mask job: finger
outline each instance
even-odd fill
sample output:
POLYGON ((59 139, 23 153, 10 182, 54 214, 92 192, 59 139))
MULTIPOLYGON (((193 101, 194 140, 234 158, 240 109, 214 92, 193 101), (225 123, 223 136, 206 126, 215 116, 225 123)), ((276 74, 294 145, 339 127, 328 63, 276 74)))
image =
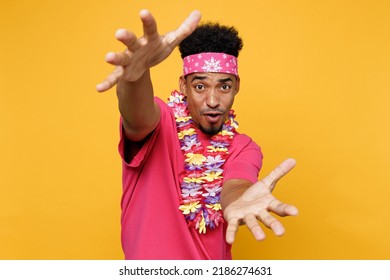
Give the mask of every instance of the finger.
POLYGON ((103 92, 108 90, 117 84, 117 83, 123 74, 123 68, 118 66, 115 69, 104 81, 96 86, 96 90, 99 92, 103 92))
POLYGON ((235 218, 232 218, 228 220, 228 224, 226 232, 226 242, 229 244, 233 244, 233 243, 235 239, 236 234, 238 230, 239 224, 239 220, 235 218))
POLYGON ((262 210, 258 213, 258 217, 261 222, 267 227, 269 228, 273 231, 275 235, 280 236, 284 234, 285 230, 282 224, 266 210, 262 210))
POLYGON ((244 221, 247 226, 252 233, 255 238, 255 239, 259 241, 264 240, 265 236, 264 232, 259 225, 257 218, 253 215, 247 215, 244 219, 244 221))
POLYGON ((140 17, 143 23, 144 36, 147 40, 151 40, 159 36, 157 29, 157 24, 154 18, 151 13, 147 10, 146 11, 145 9, 140 11, 140 17))
POLYGON ((115 34, 116 39, 123 43, 132 53, 138 49, 139 49, 140 45, 138 42, 138 40, 134 33, 132 33, 128 31, 125 29, 118 29, 115 34))
POLYGON ((166 35, 169 44, 173 47, 177 46, 180 42, 188 36, 193 33, 199 23, 201 18, 201 13, 196 10, 191 13, 179 27, 179 28, 172 32, 166 35))
POLYGON ((287 216, 294 216, 298 215, 298 210, 295 206, 283 203, 276 199, 275 199, 269 203, 268 210, 282 217, 287 216))
POLYGON ((96 90, 99 92, 103 92, 109 90, 111 87, 109 82, 105 81, 104 81, 101 83, 96 85, 96 90))
POLYGON ((285 175, 296 165, 296 161, 293 159, 287 159, 274 169, 268 176, 263 179, 262 178, 262 182, 266 184, 270 190, 272 192, 275 186, 279 179, 280 179, 285 175))
POLYGON ((116 66, 126 66, 129 62, 130 59, 129 54, 122 52, 124 53, 120 53, 108 52, 105 58, 106 62, 116 66))

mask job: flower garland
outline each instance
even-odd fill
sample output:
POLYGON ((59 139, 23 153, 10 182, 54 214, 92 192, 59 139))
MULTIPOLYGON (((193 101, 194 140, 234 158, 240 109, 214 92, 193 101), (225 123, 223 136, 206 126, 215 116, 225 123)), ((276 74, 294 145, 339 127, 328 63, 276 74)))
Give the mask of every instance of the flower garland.
POLYGON ((211 137, 210 141, 210 145, 204 148, 198 139, 194 123, 187 107, 186 97, 181 93, 174 91, 169 98, 168 106, 172 108, 175 117, 181 149, 184 155, 185 161, 185 169, 186 173, 181 184, 181 192, 182 202, 179 208, 185 216, 189 227, 195 227, 201 233, 206 233, 206 227, 213 229, 224 221, 220 203, 220 194, 222 189, 223 169, 223 165, 227 158, 228 154, 228 149, 238 127, 233 110, 231 110, 228 117, 219 133, 211 137))

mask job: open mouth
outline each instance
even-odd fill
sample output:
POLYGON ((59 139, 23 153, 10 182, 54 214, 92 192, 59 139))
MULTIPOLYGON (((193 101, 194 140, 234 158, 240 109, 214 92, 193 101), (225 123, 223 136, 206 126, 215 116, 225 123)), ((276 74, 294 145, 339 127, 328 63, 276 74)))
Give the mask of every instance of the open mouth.
POLYGON ((208 122, 212 123, 216 123, 221 120, 222 114, 219 112, 209 112, 205 114, 204 115, 204 116, 208 122))

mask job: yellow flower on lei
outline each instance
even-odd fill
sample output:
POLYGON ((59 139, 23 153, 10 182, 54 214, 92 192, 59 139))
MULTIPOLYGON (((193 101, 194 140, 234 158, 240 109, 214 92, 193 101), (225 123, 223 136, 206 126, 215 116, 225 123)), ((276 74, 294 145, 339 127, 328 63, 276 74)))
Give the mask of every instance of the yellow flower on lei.
POLYGON ((236 129, 238 129, 238 125, 237 124, 234 120, 234 118, 230 118, 231 124, 231 126, 235 128, 236 129))
POLYGON ((214 204, 206 204, 206 207, 210 209, 212 209, 216 211, 221 210, 222 208, 220 203, 216 203, 214 204))
POLYGON ((202 154, 187 153, 186 156, 185 162, 188 162, 189 164, 196 165, 202 165, 204 161, 206 161, 207 158, 202 154))
POLYGON ((178 117, 176 118, 177 122, 186 122, 192 118, 188 116, 186 117, 178 117))
POLYGON ((208 150, 209 153, 218 152, 228 152, 228 148, 219 147, 207 146, 208 150))
POLYGON ((204 179, 209 182, 211 182, 215 180, 216 179, 221 179, 222 177, 223 176, 219 176, 223 173, 219 171, 220 172, 216 172, 212 171, 214 172, 210 172, 206 174, 203 178, 204 179))
POLYGON ((227 135, 232 136, 235 134, 233 132, 226 130, 222 130, 220 133, 220 135, 224 136, 227 135))
POLYGON ((202 213, 202 218, 200 222, 199 223, 199 233, 206 233, 206 223, 203 215, 202 213))
POLYGON ((184 136, 190 136, 194 134, 195 133, 195 129, 193 128, 191 128, 187 130, 184 130, 178 133, 178 137, 180 140, 184 138, 184 136))
POLYGON ((178 208, 184 213, 182 214, 190 214, 192 212, 196 212, 198 208, 202 207, 201 206, 198 201, 195 202, 190 202, 187 204, 182 205, 178 208))
POLYGON ((204 182, 204 181, 203 177, 184 177, 183 180, 186 183, 197 183, 199 184, 204 182))

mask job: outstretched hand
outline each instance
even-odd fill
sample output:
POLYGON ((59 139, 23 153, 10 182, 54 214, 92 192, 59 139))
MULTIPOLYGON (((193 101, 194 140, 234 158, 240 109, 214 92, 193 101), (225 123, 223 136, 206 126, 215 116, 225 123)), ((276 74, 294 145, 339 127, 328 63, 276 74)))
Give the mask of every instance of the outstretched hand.
POLYGON ((258 222, 259 221, 269 228, 278 236, 283 235, 285 230, 283 226, 275 217, 270 214, 270 211, 282 217, 287 216, 294 216, 298 214, 298 211, 296 207, 283 203, 278 200, 271 194, 278 180, 288 173, 296 164, 295 160, 291 159, 287 159, 272 171, 268 176, 249 187, 238 199, 228 205, 224 211, 224 217, 228 224, 226 234, 226 243, 233 244, 238 228, 241 223, 245 223, 252 233, 256 240, 263 240, 265 235, 258 222))
POLYGON ((118 29, 115 35, 117 40, 121 42, 126 46, 126 51, 119 53, 110 52, 106 56, 106 62, 116 66, 115 70, 101 83, 96 86, 97 91, 102 92, 106 91, 114 86, 121 80, 128 82, 133 82, 138 80, 146 70, 158 64, 167 58, 178 44, 195 30, 201 18, 200 11, 193 11, 181 25, 179 28, 164 35, 158 33, 156 21, 150 12, 146 10, 140 10, 140 17, 143 24, 144 35, 138 39, 134 33, 123 29, 118 29))

